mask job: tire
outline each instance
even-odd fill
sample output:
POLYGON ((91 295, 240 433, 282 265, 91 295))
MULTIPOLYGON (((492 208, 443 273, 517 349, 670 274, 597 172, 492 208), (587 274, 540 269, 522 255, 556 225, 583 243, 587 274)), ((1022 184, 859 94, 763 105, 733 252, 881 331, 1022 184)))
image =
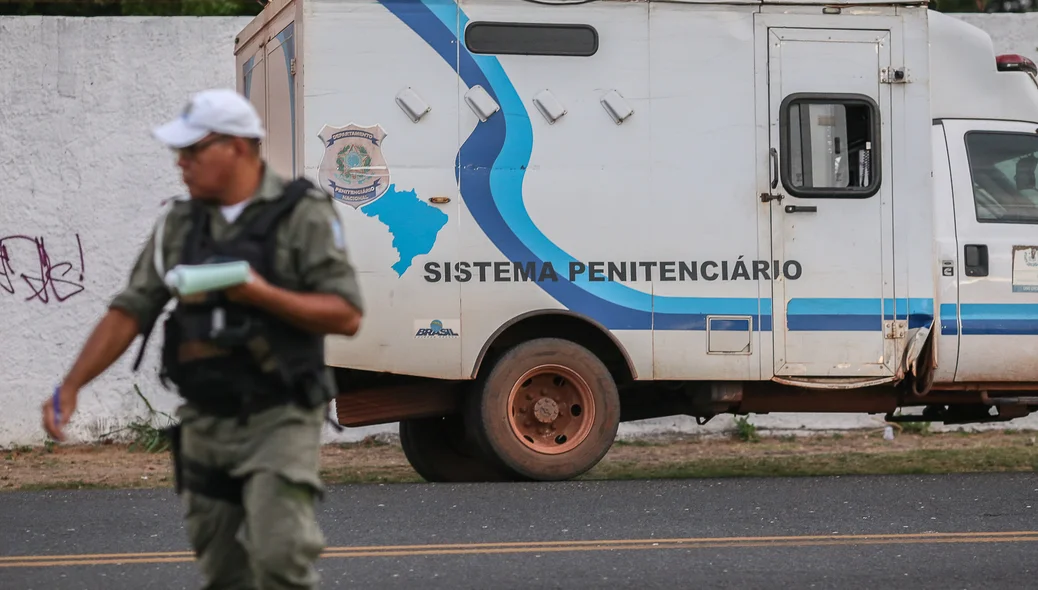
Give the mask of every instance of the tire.
POLYGON ((587 349, 571 341, 554 338, 542 338, 521 343, 503 354, 468 399, 466 414, 468 428, 485 455, 496 459, 507 469, 523 479, 553 481, 572 479, 593 468, 609 450, 615 438, 620 419, 620 402, 615 381, 603 363, 587 349))
POLYGON ((465 437, 463 417, 458 414, 442 417, 405 420, 400 421, 399 434, 403 451, 409 463, 422 478, 429 482, 486 482, 507 481, 510 475, 491 461, 484 459, 472 443, 465 437))

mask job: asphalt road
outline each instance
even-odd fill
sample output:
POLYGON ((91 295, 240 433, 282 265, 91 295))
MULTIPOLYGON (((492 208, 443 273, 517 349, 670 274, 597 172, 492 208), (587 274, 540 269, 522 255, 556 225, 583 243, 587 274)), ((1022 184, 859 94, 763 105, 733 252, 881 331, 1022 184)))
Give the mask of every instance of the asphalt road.
MULTIPOLYGON (((1038 478, 1032 474, 986 475, 699 480, 477 485, 359 485, 332 488, 319 514, 330 548, 319 564, 325 588, 740 588, 1034 588, 1038 565, 1038 478)), ((146 588, 193 589, 201 585, 183 533, 178 500, 170 491, 125 491, 9 492, 0 495, 0 588, 31 590, 146 588)))

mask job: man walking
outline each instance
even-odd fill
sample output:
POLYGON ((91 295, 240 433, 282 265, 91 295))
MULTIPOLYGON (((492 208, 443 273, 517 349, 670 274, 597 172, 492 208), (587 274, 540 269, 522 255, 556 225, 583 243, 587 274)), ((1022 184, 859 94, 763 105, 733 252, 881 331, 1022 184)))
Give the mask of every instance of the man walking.
POLYGON ((363 307, 354 271, 346 252, 342 228, 330 195, 304 180, 285 182, 260 157, 259 142, 264 136, 263 124, 250 102, 235 91, 218 89, 195 94, 179 118, 153 130, 156 139, 175 150, 190 197, 173 203, 141 251, 124 290, 115 297, 60 386, 42 408, 44 429, 59 441, 75 408, 78 392, 123 355, 138 333, 148 336, 172 294, 164 282, 164 273, 175 266, 245 260, 251 268, 249 281, 222 291, 181 297, 163 325, 162 377, 174 383, 185 402, 178 410, 179 424, 172 432, 178 491, 183 492, 187 531, 207 581, 206 588, 314 588, 319 580, 313 564, 325 546, 313 507, 324 491, 319 476, 320 439, 328 404, 334 395, 334 382, 324 363, 324 335, 354 335, 358 330, 363 307))

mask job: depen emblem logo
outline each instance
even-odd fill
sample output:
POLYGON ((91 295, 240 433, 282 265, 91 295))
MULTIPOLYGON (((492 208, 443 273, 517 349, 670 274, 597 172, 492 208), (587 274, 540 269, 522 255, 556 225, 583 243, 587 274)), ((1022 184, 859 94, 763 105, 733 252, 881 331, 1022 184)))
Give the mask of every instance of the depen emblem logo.
POLYGON ((356 208, 375 201, 387 191, 389 186, 389 169, 382 152, 382 143, 387 134, 379 125, 363 127, 352 123, 344 127, 325 126, 318 135, 326 147, 318 175, 321 186, 329 190, 336 200, 356 208))

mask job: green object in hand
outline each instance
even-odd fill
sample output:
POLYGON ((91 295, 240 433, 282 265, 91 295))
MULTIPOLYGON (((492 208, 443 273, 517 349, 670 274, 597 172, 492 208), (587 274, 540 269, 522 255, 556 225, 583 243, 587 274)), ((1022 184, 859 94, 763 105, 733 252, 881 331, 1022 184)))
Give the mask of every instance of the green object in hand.
POLYGON ((165 283, 173 291, 181 296, 191 295, 208 291, 220 290, 239 285, 248 281, 250 277, 250 268, 248 262, 243 261, 208 264, 198 265, 178 265, 169 271, 165 277, 165 283))

